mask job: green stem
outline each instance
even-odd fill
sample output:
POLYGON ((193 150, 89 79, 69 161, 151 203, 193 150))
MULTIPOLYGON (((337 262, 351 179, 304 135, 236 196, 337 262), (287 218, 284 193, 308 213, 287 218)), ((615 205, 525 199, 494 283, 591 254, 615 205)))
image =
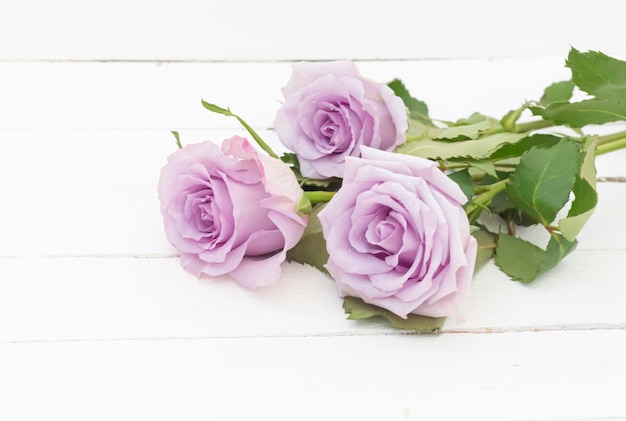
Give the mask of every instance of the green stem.
POLYGON ((626 131, 622 131, 614 133, 608 135, 600 136, 598 136, 597 140, 597 144, 598 146, 613 142, 614 141, 619 140, 625 137, 626 137, 626 131))
POLYGON ((552 127, 556 125, 554 122, 546 120, 539 120, 535 121, 527 122, 517 124, 515 128, 515 132, 520 133, 536 130, 544 128, 552 127))
POLYGON ((332 199, 336 192, 322 191, 305 191, 304 194, 312 204, 329 202, 332 199))
POLYGON ((507 177, 507 179, 501 180, 489 186, 488 190, 476 196, 472 201, 466 208, 466 214, 469 215, 476 211, 477 209, 486 207, 496 195, 505 190, 507 184, 509 180, 507 177))
POLYGON ((469 167, 470 165, 466 163, 450 163, 440 162, 440 163, 439 167, 441 171, 453 170, 458 169, 464 169, 469 167))
POLYGON ((475 185, 473 189, 475 194, 479 194, 490 190, 490 186, 488 185, 475 185))
MULTIPOLYGON (((508 127, 498 127, 481 132, 481 135, 491 135, 508 131, 516 133, 522 133, 540 129, 545 128, 556 126, 554 122, 546 120, 536 120, 538 121, 533 121, 516 124, 512 129, 508 127)), ((420 140, 429 137, 423 134, 416 136, 407 136, 406 141, 408 142, 420 140)))
POLYGON ((264 142, 262 138, 241 118, 235 115, 234 116, 250 134, 254 139, 259 147, 263 150, 270 156, 274 158, 279 159, 278 155, 274 152, 268 144, 264 142))
POLYGON ((421 135, 411 136, 407 135, 406 138, 406 142, 418 141, 424 139, 428 138, 428 136, 421 135))
POLYGON ((207 102, 203 100, 201 100, 203 107, 212 112, 223 115, 229 117, 233 117, 237 119, 240 123, 248 132, 253 138, 256 142, 259 147, 263 150, 270 156, 274 158, 279 159, 278 155, 272 150, 270 146, 263 141, 263 140, 253 128, 239 116, 235 114, 228 108, 223 108, 216 105, 207 102))
POLYGON ((615 138, 609 142, 604 143, 597 146, 595 152, 596 156, 611 152, 619 149, 626 148, 626 132, 622 132, 620 137, 615 138))

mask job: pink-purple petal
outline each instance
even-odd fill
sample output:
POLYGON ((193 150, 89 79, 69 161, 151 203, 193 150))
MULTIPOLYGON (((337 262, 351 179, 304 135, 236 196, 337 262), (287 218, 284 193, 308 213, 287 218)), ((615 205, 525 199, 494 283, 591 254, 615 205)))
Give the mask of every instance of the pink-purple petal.
POLYGON ((361 76, 354 64, 347 60, 327 63, 299 63, 294 65, 291 78, 283 90, 285 101, 278 111, 273 125, 281 142, 298 156, 301 173, 307 178, 342 177, 346 156, 360 156, 360 145, 390 151, 405 141, 408 121, 406 108, 401 100, 386 85, 374 82, 361 76))
POLYGON ((363 147, 362 152, 363 158, 346 158, 346 174, 341 189, 319 215, 330 256, 326 266, 336 283, 338 291, 342 296, 356 296, 367 302, 387 309, 402 317, 412 313, 438 317, 445 316, 461 317, 463 304, 466 299, 476 254, 476 241, 469 233, 469 224, 462 205, 466 200, 459 187, 439 170, 433 162, 417 158, 363 147))
POLYGON ((280 274, 280 264, 285 260, 286 252, 300 240, 308 219, 296 212, 302 193, 294 174, 287 165, 278 160, 258 153, 246 139, 235 136, 224 141, 221 148, 210 142, 186 146, 170 155, 167 165, 162 169, 158 190, 166 235, 171 244, 180 252, 181 263, 186 270, 196 276, 214 276, 229 275, 246 287, 254 288, 275 283, 280 274))

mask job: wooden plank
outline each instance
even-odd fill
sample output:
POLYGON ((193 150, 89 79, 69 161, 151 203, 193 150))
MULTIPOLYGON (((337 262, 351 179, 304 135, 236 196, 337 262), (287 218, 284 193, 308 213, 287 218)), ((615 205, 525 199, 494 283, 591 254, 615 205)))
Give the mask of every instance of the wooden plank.
MULTIPOLYGON (((379 322, 346 321, 332 281, 312 268, 286 263, 277 287, 252 293, 225 279, 197 280, 184 272, 163 234, 155 189, 159 170, 174 145, 168 130, 181 129, 184 141, 217 140, 241 132, 234 120, 208 114, 199 104, 200 97, 233 108, 278 146, 270 127, 294 58, 373 58, 359 63, 363 74, 380 82, 401 76, 414 94, 429 103, 433 116, 454 119, 478 110, 498 116, 525 100, 538 98, 546 84, 569 77, 562 64, 569 45, 625 55, 620 8, 609 0, 600 0, 591 12, 583 1, 527 2, 514 18, 501 19, 502 7, 496 0, 481 0, 470 7, 458 0, 373 4, 320 1, 312 9, 281 0, 269 6, 255 2, 177 2, 176 7, 167 0, 105 3, 30 0, 0 3, 0 36, 7 41, 0 46, 0 198, 0 419, 240 419, 271 415, 273 419, 523 419, 538 420, 625 419, 626 405, 622 397, 626 367, 622 355, 626 345, 626 306, 624 217, 626 183, 600 183, 600 207, 581 237, 581 246, 556 269, 528 287, 508 280, 490 264, 474 278, 465 322, 450 320, 438 337, 405 335, 379 322), (39 62, 57 60, 244 60, 240 62, 39 62), (379 59, 425 57, 464 59, 375 61, 379 59), (416 33, 428 34, 429 42, 411 42, 416 33), (536 28, 559 28, 550 30, 528 31, 528 21, 536 28), (556 14, 568 25, 553 25, 556 14), (419 32, 413 27, 415 16, 420 16, 419 32), (212 42, 211 33, 228 34, 212 42), (445 23, 427 16, 448 16, 445 23), (316 31, 323 17, 326 31, 316 31), (467 57, 512 57, 494 60, 467 57), (370 30, 385 23, 385 31, 370 30)), ((623 152, 598 159, 599 175, 624 178, 623 152)))
MULTIPOLYGON (((284 264, 282 277, 274 287, 255 291, 245 290, 226 278, 196 279, 184 272, 176 258, 8 258, 0 259, 0 342, 153 338, 197 338, 387 334, 399 334, 381 321, 356 322, 347 320, 332 281, 315 269, 295 264, 284 264)), ((626 259, 626 251, 584 251, 575 252, 557 268, 529 286, 511 281, 492 265, 485 266, 474 278, 464 321, 448 319, 443 331, 456 332, 487 332, 580 329, 626 329, 626 298, 625 269, 618 263, 626 259)))
MULTIPOLYGON (((201 99, 231 108, 255 127, 266 128, 271 126, 282 97, 281 90, 291 75, 291 62, 247 63, 108 63, 94 62, 78 63, 0 62, 0 116, 0 129, 156 128, 166 130, 193 128, 211 128, 238 127, 236 120, 211 114, 200 106, 201 99)), ((540 98, 544 88, 555 81, 568 79, 570 75, 564 64, 567 51, 554 58, 482 60, 368 61, 357 63, 364 76, 382 83, 401 77, 413 94, 428 103, 432 117, 448 120, 458 119, 479 111, 499 118, 525 101, 540 98)))
MULTIPOLYGON (((94 129, 72 130, 41 129, 37 130, 0 130, 0 143, 4 151, 0 156, 0 189, 42 189, 58 191, 62 189, 92 190, 99 188, 156 188, 161 168, 166 164, 168 155, 177 150, 174 136, 167 129, 135 130, 94 129)), ((244 129, 215 129, 181 130, 182 144, 195 143, 208 140, 218 143, 236 134, 251 139, 244 129)), ((280 144, 273 131, 262 130, 258 131, 277 152, 285 152, 286 148, 280 144)))
POLYGON ((453 334, 436 337, 396 336, 365 336, 191 340, 106 341, 0 344, 0 394, 3 398, 0 413, 2 419, 21 420, 58 418, 72 420, 148 419, 155 420, 177 419, 194 420, 206 419, 235 420, 271 417, 277 420, 320 420, 324 419, 395 420, 607 420, 624 419, 626 412, 623 389, 626 372, 623 355, 626 344, 626 331, 598 331, 577 332, 533 332, 483 335, 453 334))
MULTIPOLYGON (((116 130, 104 129, 64 130, 42 129, 38 130, 0 130, 0 143, 3 152, 0 156, 0 189, 49 189, 57 191, 61 189, 132 188, 155 188, 161 168, 165 165, 168 155, 176 151, 175 139, 167 129, 136 130, 126 129, 116 130)), ((209 128, 179 131, 184 145, 209 140, 219 144, 222 140, 237 135, 252 139, 242 128, 209 128)), ((626 177, 626 166, 622 165, 626 159, 626 149, 597 157, 598 177, 626 177)), ((258 132, 278 154, 288 152, 278 139, 274 131, 262 129, 258 132)))
MULTIPOLYGON (((165 239, 156 188, 158 176, 155 172, 152 186, 135 188, 87 188, 11 189, 1 190, 4 206, 0 207, 0 230, 3 239, 0 243, 0 256, 35 257, 39 256, 148 255, 170 255, 175 252, 165 239)), ((626 220, 619 215, 626 205, 626 183, 601 183, 599 187, 600 201, 598 208, 580 236, 580 248, 590 250, 626 250, 626 220)), ((519 231, 531 238, 546 238, 544 230, 533 228, 519 231)))
POLYGON ((4 206, 0 208, 0 230, 4 239, 0 243, 0 256, 65 255, 132 255, 171 254, 172 250, 163 235, 162 222, 156 190, 155 186, 151 188, 135 189, 80 189, 12 189, 2 191, 4 206))
POLYGON ((497 0, 477 0, 469 4, 461 0, 393 0, 382 3, 376 2, 319 0, 310 5, 281 0, 265 3, 246 0, 231 2, 180 0, 138 0, 134 1, 112 0, 106 2, 61 0, 52 3, 41 0, 13 0, 0 3, 0 38, 6 40, 0 47, 0 60, 280 60, 344 58, 377 59, 407 59, 463 57, 561 56, 572 46, 624 53, 625 37, 621 29, 625 6, 612 0, 597 0, 591 8, 585 0, 525 0, 523 7, 505 7, 497 0))

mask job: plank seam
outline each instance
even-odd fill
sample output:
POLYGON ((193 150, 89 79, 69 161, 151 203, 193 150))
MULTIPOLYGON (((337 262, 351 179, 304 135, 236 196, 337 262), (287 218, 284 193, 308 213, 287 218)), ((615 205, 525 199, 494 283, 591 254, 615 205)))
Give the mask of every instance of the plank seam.
POLYGON ((271 339, 332 338, 378 336, 420 336, 435 337, 439 335, 483 335, 487 334, 496 335, 506 334, 537 333, 583 332, 592 331, 626 331, 626 323, 613 325, 607 324, 586 324, 531 326, 522 326, 510 328, 506 327, 493 327, 444 330, 437 335, 423 334, 417 334, 407 331, 362 332, 356 331, 301 334, 287 335, 251 335, 229 336, 175 336, 153 337, 107 338, 70 338, 48 339, 0 340, 0 345, 20 344, 77 343, 106 342, 183 341, 224 340, 271 339))

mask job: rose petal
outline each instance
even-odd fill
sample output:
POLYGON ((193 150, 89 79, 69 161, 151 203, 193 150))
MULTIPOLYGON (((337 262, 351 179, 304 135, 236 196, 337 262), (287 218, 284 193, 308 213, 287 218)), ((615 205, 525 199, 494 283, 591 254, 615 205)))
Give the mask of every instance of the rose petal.
POLYGON ((274 127, 281 142, 296 154, 300 163, 300 171, 306 177, 318 178, 341 177, 346 156, 360 156, 359 146, 363 145, 389 151, 405 141, 408 124, 406 108, 400 98, 394 95, 392 90, 385 85, 377 83, 362 77, 354 64, 348 61, 326 63, 299 63, 294 65, 291 79, 283 89, 285 101, 278 111, 274 123, 274 127))
POLYGON ((364 158, 346 158, 346 172, 341 189, 319 214, 330 257, 326 267, 335 281, 340 295, 356 296, 367 302, 387 309, 404 318, 410 313, 434 316, 460 316, 472 276, 476 252, 475 240, 469 233, 469 224, 462 205, 466 200, 459 187, 441 172, 433 162, 409 156, 400 157, 393 153, 362 148, 364 158))
POLYGON ((210 142, 186 146, 169 156, 167 165, 162 169, 158 189, 166 234, 171 244, 179 250, 183 267, 195 276, 218 276, 228 274, 241 284, 251 288, 268 285, 276 281, 280 274, 280 265, 285 259, 286 251, 298 242, 306 225, 306 218, 296 212, 302 193, 295 176, 288 166, 279 160, 258 153, 246 139, 236 136, 224 141, 221 148, 210 142))

